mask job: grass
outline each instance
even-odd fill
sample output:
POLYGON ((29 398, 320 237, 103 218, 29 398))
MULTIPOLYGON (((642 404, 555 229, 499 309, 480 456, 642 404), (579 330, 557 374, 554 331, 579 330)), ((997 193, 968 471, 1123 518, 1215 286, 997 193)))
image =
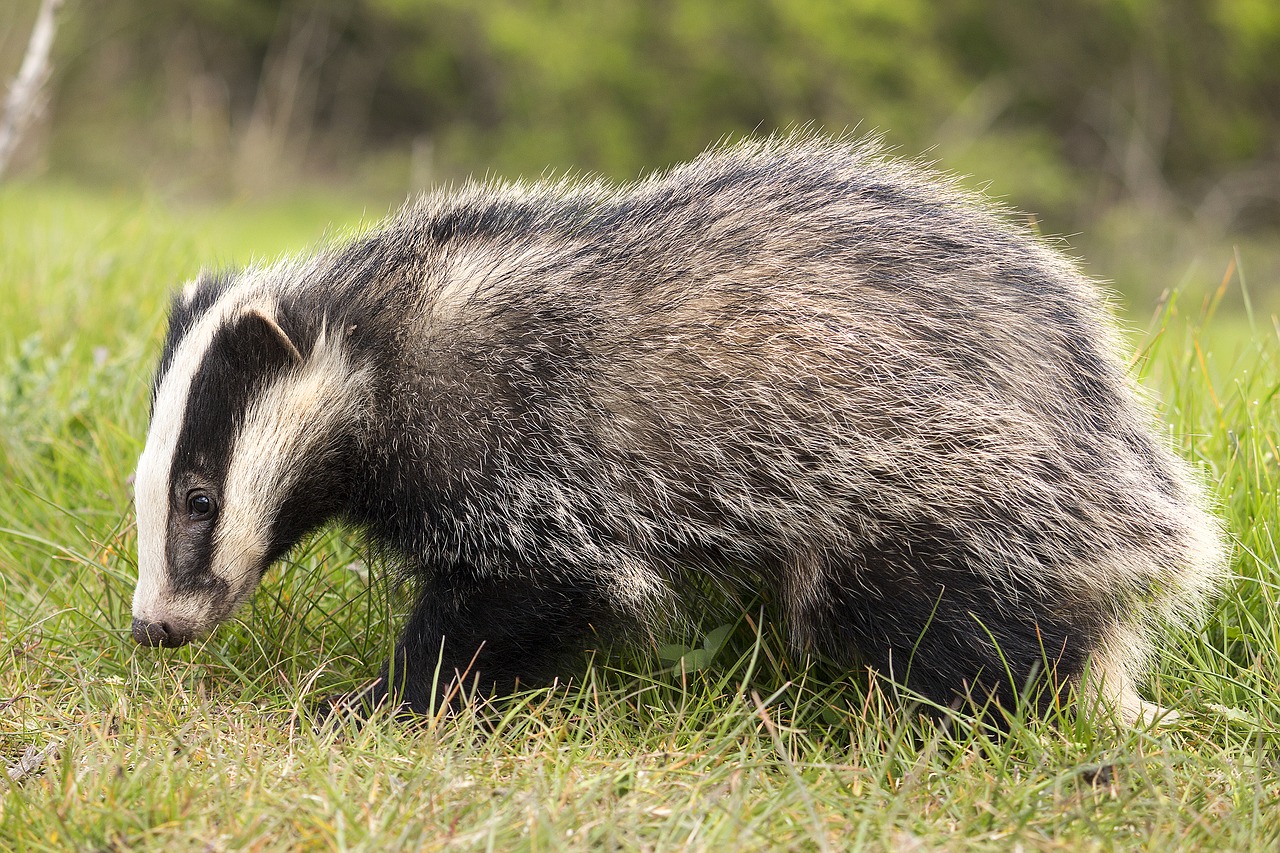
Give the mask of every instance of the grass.
POLYGON ((333 222, 349 228, 353 206, 336 201, 289 207, 178 211, 160 204, 45 185, 0 187, 0 737, 0 849, 816 849, 1274 849, 1280 841, 1280 565, 1280 332, 1273 317, 1216 314, 1225 296, 1252 305, 1234 269, 1202 297, 1180 292, 1134 335, 1135 370, 1156 393, 1177 445, 1206 471, 1236 541, 1235 577, 1201 632, 1170 634, 1148 693, 1185 716, 1169 729, 1130 731, 1085 718, 1013 719, 1004 737, 962 721, 943 728, 894 701, 878 681, 783 663, 772 628, 751 621, 692 640, 693 652, 625 663, 599 661, 581 683, 412 727, 380 719, 363 728, 318 729, 305 712, 319 697, 355 687, 372 675, 390 644, 399 601, 342 531, 328 534, 269 578, 246 613, 202 643, 176 651, 140 649, 127 636, 135 566, 128 479, 144 436, 148 383, 168 291, 210 261, 234 261, 304 245, 333 222))

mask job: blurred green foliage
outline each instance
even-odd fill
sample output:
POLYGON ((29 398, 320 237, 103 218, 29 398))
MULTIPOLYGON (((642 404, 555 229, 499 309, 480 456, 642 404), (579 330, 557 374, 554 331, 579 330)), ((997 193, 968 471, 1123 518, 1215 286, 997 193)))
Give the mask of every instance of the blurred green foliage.
MULTIPOLYGON (((1270 0, 664 0, 170 0, 68 0, 59 37, 51 119, 27 165, 111 184, 144 178, 156 185, 215 195, 258 195, 322 179, 383 188, 386 196, 470 174, 535 175, 589 169, 622 179, 693 156, 716 140, 802 125, 833 132, 881 132, 901 153, 938 158, 944 166, 991 180, 997 193, 1043 217, 1052 232, 1072 232, 1121 203, 1176 215, 1218 235, 1280 224, 1280 3, 1270 0)), ((0 75, 15 67, 38 0, 9 0, 15 12, 0 18, 0 75)))

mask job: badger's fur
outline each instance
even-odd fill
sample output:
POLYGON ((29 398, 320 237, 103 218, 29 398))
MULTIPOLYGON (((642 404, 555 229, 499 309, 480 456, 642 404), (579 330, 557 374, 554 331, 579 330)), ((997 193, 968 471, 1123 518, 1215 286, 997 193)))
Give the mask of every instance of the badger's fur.
POLYGON ((423 711, 458 672, 498 692, 546 679, 595 636, 654 630, 709 589, 764 591, 776 604, 796 649, 868 664, 942 705, 962 695, 1011 705, 1030 678, 1077 686, 1086 670, 1106 702, 1132 721, 1143 709, 1135 691, 1157 625, 1196 613, 1224 569, 1222 535, 1188 469, 1162 446, 1115 350, 1114 327, 1096 287, 1062 258, 983 203, 924 170, 887 159, 872 144, 792 137, 717 149, 687 165, 622 188, 588 181, 465 187, 414 203, 370 235, 297 261, 200 278, 176 297, 154 389, 152 425, 136 474, 140 578, 134 600, 134 637, 150 645, 178 645, 226 620, 251 594, 268 566, 324 521, 340 517, 404 560, 416 580, 417 602, 396 652, 393 673, 371 692, 423 711))

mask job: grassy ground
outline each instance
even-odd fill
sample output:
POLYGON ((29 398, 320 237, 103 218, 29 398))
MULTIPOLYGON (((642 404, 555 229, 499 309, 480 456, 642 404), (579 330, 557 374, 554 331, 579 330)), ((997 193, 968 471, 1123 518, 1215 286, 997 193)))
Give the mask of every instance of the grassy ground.
MULTIPOLYGON (((1280 560, 1275 539, 1280 523, 1280 334, 1272 317, 1214 317, 1215 296, 1176 298, 1135 341, 1135 369, 1156 392, 1181 450, 1205 467, 1237 543, 1236 576, 1202 632, 1169 636, 1149 695, 1185 713, 1178 725, 1158 731, 1121 731, 1085 720, 1013 721, 1011 734, 997 738, 962 722, 943 729, 896 705, 877 682, 780 664, 777 640, 767 626, 712 632, 684 667, 632 661, 629 674, 600 664, 574 689, 526 694, 512 704, 412 727, 380 721, 361 729, 316 730, 304 713, 319 696, 355 687, 374 672, 390 641, 397 600, 340 532, 328 535, 266 581, 249 611, 202 643, 176 651, 137 649, 127 635, 135 563, 128 480, 146 428, 146 392, 167 290, 208 263, 302 246, 353 208, 333 201, 288 208, 181 212, 133 199, 93 197, 64 188, 0 187, 0 764, 0 849, 511 849, 515 848, 740 849, 1273 849, 1280 841, 1280 560)), ((1223 290, 1240 302, 1240 277, 1225 270, 1223 290)))

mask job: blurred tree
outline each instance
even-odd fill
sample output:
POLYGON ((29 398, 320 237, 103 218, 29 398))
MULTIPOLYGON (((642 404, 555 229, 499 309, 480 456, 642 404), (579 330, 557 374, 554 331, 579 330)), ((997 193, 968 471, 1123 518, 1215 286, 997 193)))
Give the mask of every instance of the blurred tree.
POLYGON ((1103 193, 1159 205, 1175 204, 1175 193, 1192 200, 1211 196, 1217 182, 1239 183, 1241 172, 1249 174, 1253 192, 1240 195, 1241 205, 1270 201, 1273 216, 1280 205, 1280 82, 1280 4, 1267 0, 1049 0, 1032 4, 1011 0, 963 0, 939 5, 941 42, 969 78, 1001 77, 1016 91, 1004 122, 1050 128, 1059 141, 1058 153, 1074 166, 1104 176, 1103 193))
POLYGON ((21 65, 9 88, 0 116, 0 178, 6 172, 12 157, 30 123, 44 110, 44 88, 50 72, 50 55, 57 27, 56 14, 62 4, 62 0, 42 0, 21 65))
POLYGON ((438 132, 443 153, 482 157, 504 170, 526 169, 533 163, 585 164, 615 175, 631 175, 647 166, 689 157, 717 138, 811 122, 833 129, 891 127, 906 138, 918 137, 964 88, 931 48, 929 8, 920 0, 852 4, 838 0, 748 2, 733 6, 689 0, 605 4, 503 0, 484 4, 444 0, 427 5, 406 0, 375 0, 380 8, 422 35, 392 68, 394 82, 406 90, 425 91, 427 80, 447 83, 427 109, 407 117, 438 132), (904 50, 917 58, 903 62, 904 50))
POLYGON ((1083 212, 1122 199, 1158 208, 1188 210, 1216 223, 1280 221, 1280 5, 1273 0, 744 0, 731 4, 709 0, 354 0, 70 0, 57 82, 60 121, 54 136, 54 167, 114 177, 146 167, 164 180, 249 193, 285 181, 393 164, 404 186, 412 160, 417 182, 483 172, 537 174, 549 170, 594 169, 622 178, 690 156, 720 138, 811 123, 830 132, 883 130, 905 152, 934 150, 950 162, 1031 176, 1014 184, 1017 201, 1048 212, 1067 227, 1083 212))

